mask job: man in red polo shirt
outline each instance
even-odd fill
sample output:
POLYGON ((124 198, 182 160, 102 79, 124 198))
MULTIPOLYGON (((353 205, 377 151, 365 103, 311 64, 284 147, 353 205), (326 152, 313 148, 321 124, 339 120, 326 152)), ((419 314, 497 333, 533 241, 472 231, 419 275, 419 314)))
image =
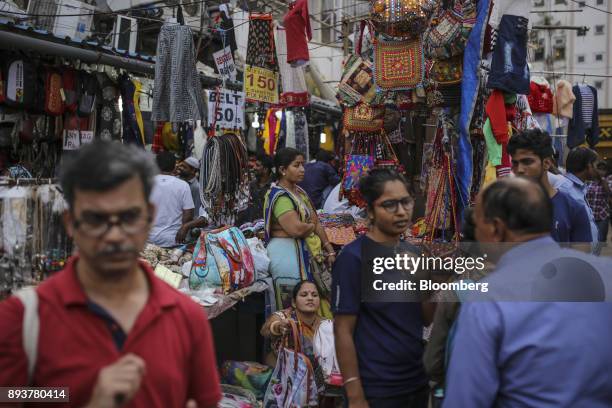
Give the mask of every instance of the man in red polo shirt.
POLYGON ((216 407, 221 395, 211 330, 204 310, 188 298, 155 277, 149 265, 139 260, 139 254, 146 242, 155 211, 149 200, 156 168, 151 159, 144 151, 114 142, 96 142, 83 148, 62 167, 61 184, 70 209, 65 215, 65 224, 78 249, 78 255, 72 258, 63 270, 39 285, 37 289, 40 327, 33 375, 28 380, 28 362, 23 341, 24 305, 14 296, 0 303, 0 387, 22 386, 53 387, 69 387, 70 403, 63 406, 102 408, 124 406, 150 408, 216 407))

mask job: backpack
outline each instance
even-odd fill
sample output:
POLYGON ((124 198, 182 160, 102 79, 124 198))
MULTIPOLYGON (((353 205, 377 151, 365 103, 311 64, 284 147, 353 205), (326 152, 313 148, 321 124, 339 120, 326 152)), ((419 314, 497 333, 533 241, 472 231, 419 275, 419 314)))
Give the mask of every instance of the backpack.
POLYGON ((59 116, 64 113, 65 107, 61 94, 63 85, 62 82, 62 76, 58 71, 48 68, 45 73, 45 102, 44 109, 46 113, 52 116, 59 116))
POLYGON ((31 384, 37 359, 38 342, 40 327, 38 308, 38 295, 35 287, 30 286, 22 289, 16 292, 15 296, 20 299, 24 307, 23 324, 23 335, 22 339, 23 343, 23 348, 27 358, 28 376, 28 384, 31 384))
POLYGON ((85 72, 79 72, 78 76, 77 99, 77 115, 81 117, 89 117, 95 108, 96 104, 96 98, 98 91, 98 83, 96 78, 92 75, 85 72))
POLYGON ((6 90, 6 103, 13 107, 29 109, 34 108, 36 100, 36 69, 33 63, 19 58, 11 60, 7 65, 6 90))

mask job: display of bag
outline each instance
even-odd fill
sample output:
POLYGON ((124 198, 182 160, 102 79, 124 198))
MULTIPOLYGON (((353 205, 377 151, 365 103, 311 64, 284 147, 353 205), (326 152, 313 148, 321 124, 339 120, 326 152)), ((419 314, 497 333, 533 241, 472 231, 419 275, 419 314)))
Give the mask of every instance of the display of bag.
POLYGON ((253 393, 257 399, 263 399, 273 372, 271 368, 265 365, 256 362, 227 360, 223 364, 220 371, 221 381, 223 383, 241 387, 253 393))
POLYGON ((343 124, 345 129, 349 131, 362 132, 376 132, 382 130, 384 127, 384 107, 374 107, 368 104, 360 103, 355 106, 345 108, 343 115, 343 124))
POLYGON ((301 339, 296 323, 291 319, 286 320, 290 323, 293 342, 293 348, 289 348, 289 341, 287 336, 284 338, 278 353, 277 363, 267 389, 264 400, 263 408, 286 408, 309 407, 318 407, 318 402, 317 387, 315 382, 314 371, 311 363, 308 357, 302 352, 301 339))
POLYGON ((28 109, 34 108, 36 101, 36 83, 37 79, 36 68, 33 63, 20 58, 16 58, 8 62, 7 66, 6 91, 6 103, 12 107, 28 109))
POLYGON ((425 55, 431 59, 446 59, 463 54, 468 37, 475 21, 476 12, 475 7, 471 0, 466 0, 462 2, 458 0, 453 8, 446 9, 438 7, 430 21, 429 25, 423 36, 423 40, 425 55))
POLYGON ((378 37, 374 41, 375 56, 374 71, 374 83, 380 88, 384 90, 407 90, 414 89, 423 83, 425 70, 422 43, 420 38, 402 41, 388 41, 378 37))
POLYGON ((0 63, 0 104, 4 103, 6 100, 6 75, 4 67, 0 63))
POLYGON ((47 69, 45 75, 45 112, 52 116, 58 116, 64 113, 65 108, 61 93, 63 88, 62 81, 62 76, 59 72, 52 69, 47 69))
POLYGON ((96 105, 96 98, 98 90, 98 83, 96 78, 92 75, 85 72, 78 72, 77 93, 77 115, 81 117, 89 117, 93 111, 96 105))
POLYGON ((359 181, 370 169, 374 167, 374 158, 372 155, 360 154, 349 154, 345 156, 345 167, 342 181, 341 192, 342 196, 347 198, 349 202, 357 205, 361 207, 365 207, 365 202, 359 191, 359 181))
POLYGON ((425 2, 422 0, 373 0, 371 4, 371 19, 377 31, 392 37, 417 37, 424 31, 427 25, 427 21, 425 13, 422 6, 425 2))
POLYGON ((251 285, 255 280, 255 269, 252 255, 247 242, 242 232, 236 227, 226 227, 211 231, 203 231, 198 240, 195 247, 192 267, 189 278, 189 285, 192 290, 196 290, 207 287, 212 287, 218 289, 225 294, 251 285))
POLYGON ((446 87, 458 84, 462 81, 463 69, 463 55, 459 55, 446 60, 434 60, 430 71, 429 72, 429 77, 431 81, 435 83, 437 87, 446 87))

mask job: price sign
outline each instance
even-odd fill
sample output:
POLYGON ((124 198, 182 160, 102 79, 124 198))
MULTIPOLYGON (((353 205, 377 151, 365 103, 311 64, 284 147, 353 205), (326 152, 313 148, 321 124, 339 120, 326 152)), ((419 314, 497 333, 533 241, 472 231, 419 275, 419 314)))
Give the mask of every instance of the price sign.
POLYGON ((221 128, 232 129, 244 129, 244 112, 245 96, 244 92, 232 91, 221 89, 219 93, 213 90, 207 91, 208 95, 208 127, 215 125, 221 128), (217 98, 219 98, 219 102, 217 107, 217 98))
POLYGON ((92 142, 94 138, 94 132, 92 131, 64 130, 63 141, 63 150, 78 150, 82 145, 87 144, 92 142))
POLYGON ((212 54, 218 71, 224 78, 232 80, 236 80, 236 71, 233 57, 230 46, 225 48, 212 54))
POLYGON ((278 89, 278 73, 267 69, 246 65, 245 68, 245 75, 244 86, 247 101, 248 100, 264 102, 274 104, 278 104, 279 100, 278 89))

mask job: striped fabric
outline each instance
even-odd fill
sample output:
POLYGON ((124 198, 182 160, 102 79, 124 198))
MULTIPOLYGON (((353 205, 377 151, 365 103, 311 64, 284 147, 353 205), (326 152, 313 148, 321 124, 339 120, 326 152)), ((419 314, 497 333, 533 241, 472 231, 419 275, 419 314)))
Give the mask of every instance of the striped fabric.
POLYGON ((592 92, 587 85, 583 84, 579 84, 579 88, 582 100, 582 114, 584 123, 586 129, 590 129, 592 124, 592 120, 594 112, 594 97, 592 92))

